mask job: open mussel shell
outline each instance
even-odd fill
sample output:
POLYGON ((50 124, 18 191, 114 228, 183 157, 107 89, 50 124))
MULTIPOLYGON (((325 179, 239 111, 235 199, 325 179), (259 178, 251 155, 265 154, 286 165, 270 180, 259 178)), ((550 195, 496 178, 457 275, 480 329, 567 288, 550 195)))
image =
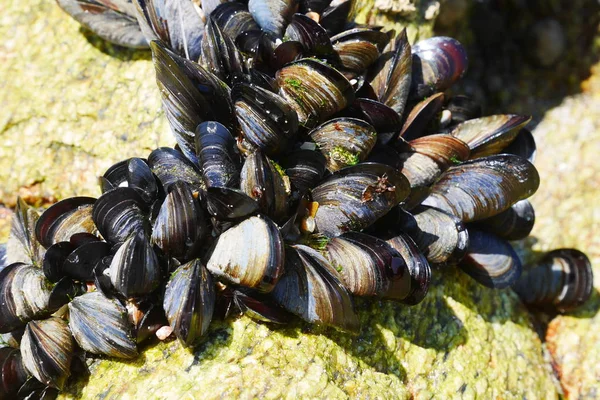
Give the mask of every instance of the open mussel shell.
POLYGON ((142 231, 137 231, 130 236, 119 248, 115 254, 110 265, 109 273, 112 284, 116 290, 128 298, 135 297, 140 297, 149 294, 160 285, 161 269, 159 261, 146 234, 142 231))
POLYGON ((451 134, 468 144, 471 150, 471 159, 499 153, 503 149, 509 145, 516 137, 522 127, 526 125, 532 117, 526 116, 507 114, 509 115, 495 115, 468 120, 458 125, 452 130, 451 134))
POLYGON ((221 80, 230 84, 240 81, 243 77, 243 62, 242 57, 231 38, 223 34, 219 26, 210 16, 207 21, 202 41, 200 63, 205 68, 210 71, 221 80))
POLYGON ((138 355, 135 341, 131 332, 132 328, 128 320, 126 308, 114 299, 109 299, 99 292, 90 292, 76 298, 69 303, 69 327, 76 341, 83 350, 96 354, 101 354, 113 357, 124 358, 132 358, 138 355))
POLYGON ((150 301, 143 301, 139 303, 130 301, 128 301, 127 306, 129 319, 134 327, 135 335, 138 345, 153 337, 160 328, 168 324, 163 307, 150 301))
POLYGON ((423 40, 415 44, 412 48, 412 75, 411 98, 423 98, 428 96, 437 91, 443 91, 447 89, 459 79, 463 76, 467 69, 468 63, 466 51, 460 42, 455 39, 448 37, 439 36, 423 40))
POLYGON ((330 120, 312 130, 310 136, 327 160, 327 168, 331 171, 336 171, 345 167, 355 165, 361 161, 365 160, 377 141, 377 134, 374 128, 368 123, 360 119, 343 117, 330 120))
POLYGON ((208 213, 212 216, 220 220, 229 221, 233 221, 241 219, 256 213, 259 209, 259 204, 252 198, 242 191, 237 189, 214 187, 209 187, 206 192, 206 204, 208 213))
POLYGON ((207 331, 213 314, 215 303, 215 288, 211 275, 197 258, 179 267, 172 275, 166 288, 163 305, 169 323, 177 337, 187 346, 194 346, 207 331))
POLYGON ((265 213, 275 220, 278 221, 286 217, 288 208, 288 200, 289 184, 284 181, 284 177, 280 171, 280 167, 276 166, 274 162, 263 155, 260 151, 256 151, 247 157, 241 172, 241 190, 258 202, 261 211, 265 213))
POLYGON ((547 309, 552 309, 562 312, 566 312, 582 305, 590 298, 593 290, 593 272, 590 261, 584 253, 575 249, 559 249, 546 253, 538 263, 526 269, 513 288, 525 304, 547 309))
POLYGON ((328 260, 315 250, 304 245, 297 245, 286 249, 285 273, 280 280, 271 294, 276 303, 288 311, 299 316, 307 322, 325 325, 330 325, 346 331, 357 331, 359 327, 358 317, 354 311, 351 296, 341 282, 340 276, 328 260))
POLYGON ((231 95, 235 105, 235 111, 245 139, 268 155, 278 154, 286 150, 290 145, 298 130, 298 118, 295 111, 284 98, 261 87, 250 84, 238 84, 233 89, 231 95))
POLYGON ((250 0, 248 3, 248 10, 254 19, 262 29, 263 31, 268 32, 278 37, 281 37, 285 28, 298 8, 298 0, 250 0))
POLYGON ((419 249, 415 242, 406 234, 401 233, 386 240, 387 244, 397 251, 402 256, 406 263, 411 281, 409 294, 401 300, 404 304, 415 305, 421 302, 425 297, 428 291, 431 278, 431 268, 425 256, 419 249))
POLYGON ((39 214, 33 208, 29 206, 18 196, 10 231, 8 243, 9 250, 7 260, 7 264, 18 262, 33 263, 37 265, 41 265, 44 255, 44 249, 40 244, 35 235, 36 224, 39 218, 39 214))
POLYGON ((408 114, 400 132, 401 138, 408 141, 421 137, 427 133, 427 129, 435 119, 434 117, 439 113, 442 108, 444 99, 443 93, 436 93, 415 104, 408 114))
POLYGON ((338 272, 345 287, 353 294, 359 296, 372 296, 398 300, 402 300, 407 297, 411 289, 411 280, 407 264, 401 254, 383 240, 366 234, 355 232, 349 232, 332 239, 327 245, 325 255, 338 272))
POLYGON ((407 179, 394 168, 387 165, 375 163, 363 163, 352 167, 348 167, 336 172, 311 191, 313 199, 319 206, 315 216, 316 225, 319 232, 329 237, 335 237, 347 231, 364 229, 370 225, 407 197, 410 191, 410 185, 407 179))
POLYGON ((21 354, 23 363, 26 369, 39 381, 45 384, 62 390, 66 381, 70 374, 70 366, 74 355, 75 345, 68 326, 64 320, 54 317, 48 319, 39 321, 32 321, 27 324, 21 343, 21 354))
POLYGON ((170 51, 159 42, 153 41, 150 45, 152 51, 157 83, 162 96, 163 106, 166 116, 177 142, 188 159, 195 163, 196 159, 194 139, 194 131, 201 122, 208 120, 212 120, 220 122, 231 129, 234 125, 233 107, 229 94, 229 89, 226 84, 198 64, 180 57, 170 51))
POLYGON ((208 121, 200 124, 196 130, 196 151, 201 171, 206 187, 236 187, 239 181, 240 163, 240 157, 237 151, 235 140, 228 129, 223 125, 215 121, 208 121))
POLYGON ((439 208, 456 216, 465 222, 474 221, 491 217, 507 209, 513 204, 532 195, 537 189, 539 185, 539 175, 534 166, 526 160, 517 156, 504 154, 480 158, 462 163, 447 170, 433 186, 429 195, 421 204, 439 208))
POLYGON ((18 349, 7 347, 0 347, 0 398, 7 399, 16 398, 17 393, 21 387, 26 381, 29 375, 23 364, 21 355, 18 349))
POLYGON ((241 34, 245 32, 255 31, 259 31, 260 28, 248 10, 245 4, 238 2, 226 2, 217 6, 210 15, 217 23, 225 35, 234 40, 241 34))
POLYGON ((292 315, 279 306, 275 305, 264 295, 248 290, 248 293, 245 293, 240 290, 232 290, 233 302, 243 314, 255 320, 263 322, 278 324, 285 324, 289 322, 292 316, 292 315))
POLYGON ((380 56, 369 72, 368 79, 376 94, 379 101, 391 108, 399 115, 403 115, 406 104, 411 84, 411 73, 412 65, 411 48, 406 35, 406 30, 403 30, 392 43, 391 48, 380 56))
POLYGON ((197 251, 201 240, 205 235, 208 229, 203 209, 200 203, 194 196, 189 186, 184 182, 177 182, 171 186, 171 190, 165 199, 155 220, 151 238, 153 242, 169 256, 179 259, 189 259, 197 251))
POLYGON ((290 153, 282 160, 282 165, 285 169, 285 173, 289 178, 291 185, 301 193, 305 193, 317 185, 323 177, 326 171, 326 160, 322 153, 317 150, 301 149, 290 153))
POLYGON ((339 54, 343 68, 354 73, 362 73, 378 59, 381 52, 389 41, 389 36, 382 31, 368 28, 355 28, 336 35, 331 38, 335 51, 339 54))
POLYGON ((526 159, 532 163, 534 163, 537 149, 534 137, 532 133, 527 128, 522 128, 512 142, 512 143, 502 150, 503 153, 513 154, 521 157, 526 159))
POLYGON ((465 256, 459 264, 460 268, 478 282, 485 286, 496 289, 500 289, 512 286, 520 276, 522 271, 522 266, 519 258, 509 242, 502 239, 491 233, 478 231, 473 229, 469 229, 469 246, 465 256))
POLYGON ((399 133, 402 125, 402 120, 400 115, 390 107, 378 101, 367 98, 357 98, 351 107, 359 112, 356 118, 363 119, 373 126, 377 133, 377 143, 384 145, 394 140, 399 133))
POLYGON ((342 31, 354 18, 357 11, 357 2, 353 0, 342 0, 340 1, 330 2, 329 6, 324 9, 319 20, 320 25, 323 26, 330 35, 334 35, 342 31))
POLYGON ((57 242, 68 241, 73 234, 81 232, 93 233, 97 231, 92 218, 92 206, 97 199, 89 197, 73 197, 58 202, 47 209, 44 212, 37 221, 35 229, 35 234, 38 241, 46 248, 57 242))
POLYGON ((276 78, 282 96, 287 99, 297 113, 300 124, 309 128, 314 127, 354 101, 354 92, 350 83, 341 73, 324 63, 314 59, 302 59, 289 64, 277 71, 276 78))
POLYGON ((278 228, 272 221, 265 217, 251 217, 221 234, 218 239, 207 265, 208 270, 217 278, 247 287, 256 289, 262 292, 270 292, 282 274, 284 261, 284 243, 278 228))
POLYGON ((514 204, 508 209, 492 217, 479 221, 473 225, 479 230, 487 231, 507 240, 518 240, 526 238, 533 228, 535 221, 535 213, 532 204, 527 200, 521 200, 514 204))
POLYGON ((469 245, 469 239, 468 232, 462 222, 457 217, 436 209, 427 207, 420 207, 413 210, 412 214, 397 208, 395 216, 398 220, 396 228, 410 236, 414 241, 430 263, 435 264, 449 264, 459 262, 464 256, 469 245))
POLYGON ((147 218, 149 211, 148 205, 135 189, 127 187, 119 187, 105 193, 95 202, 92 213, 92 217, 98 230, 106 241, 112 243, 122 243, 133 233, 141 230, 145 231, 149 230, 149 222, 147 218))
POLYGON ((166 147, 162 147, 152 151, 148 158, 149 167, 159 180, 166 191, 168 191, 171 185, 179 181, 185 182, 195 188, 200 188, 203 184, 202 176, 198 167, 194 164, 180 152, 174 149, 166 147))
POLYGON ((295 41, 301 44, 302 48, 302 54, 305 56, 313 56, 317 58, 327 60, 334 64, 339 64, 339 57, 332 45, 332 43, 325 29, 315 21, 307 16, 302 14, 294 14, 289 25, 286 27, 285 36, 288 40, 295 41))
POLYGON ((91 31, 106 41, 122 46, 136 49, 149 47, 145 36, 141 30, 135 15, 135 9, 131 1, 114 2, 104 1, 92 1, 94 2, 71 0, 58 0, 57 3, 63 10, 83 26, 91 31))

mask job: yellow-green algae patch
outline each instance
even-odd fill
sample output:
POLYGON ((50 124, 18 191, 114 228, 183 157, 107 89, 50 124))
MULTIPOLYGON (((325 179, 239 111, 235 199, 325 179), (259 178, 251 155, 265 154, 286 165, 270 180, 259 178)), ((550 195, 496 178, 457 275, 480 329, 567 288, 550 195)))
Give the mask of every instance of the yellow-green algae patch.
POLYGON ((159 92, 156 87, 154 71, 148 51, 133 52, 108 46, 92 35, 84 35, 78 24, 61 11, 54 1, 42 0, 21 1, 9 0, 3 2, 0 18, 0 113, 0 202, 12 206, 19 193, 32 203, 40 204, 75 195, 100 195, 96 177, 116 161, 133 156, 146 157, 150 150, 162 144, 171 144, 173 140, 162 115, 159 92))
POLYGON ((419 399, 440 398, 555 398, 556 394, 548 369, 543 360, 541 343, 531 327, 528 315, 513 292, 484 289, 458 270, 436 271, 431 293, 420 306, 410 307, 386 301, 361 301, 357 303, 362 328, 358 336, 298 324, 287 328, 271 328, 244 317, 211 325, 206 342, 193 353, 181 347, 178 342, 155 345, 142 353, 140 360, 128 363, 109 360, 98 361, 93 364, 89 380, 69 389, 62 398, 72 397, 118 399, 124 396, 131 398, 379 398, 419 399))

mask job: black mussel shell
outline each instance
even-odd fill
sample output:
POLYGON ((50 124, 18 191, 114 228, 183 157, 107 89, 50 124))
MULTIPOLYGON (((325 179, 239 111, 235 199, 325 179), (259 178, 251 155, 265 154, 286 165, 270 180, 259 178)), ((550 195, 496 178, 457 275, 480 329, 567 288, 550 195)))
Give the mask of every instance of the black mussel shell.
POLYGON ((353 102, 354 98, 354 92, 350 83, 341 73, 324 63, 314 59, 301 59, 285 66, 276 73, 276 79, 280 88, 280 94, 287 100, 297 113, 300 124, 309 128, 314 127, 353 102))
POLYGON ((360 162, 365 160, 377 141, 377 134, 374 127, 362 120, 354 118, 347 118, 343 117, 330 120, 312 130, 310 136, 327 160, 327 168, 331 171, 336 171, 345 167, 355 165, 360 162))
POLYGON ((242 191, 237 189, 214 187, 209 187, 206 192, 206 204, 208 213, 212 216, 220 220, 229 221, 233 221, 250 216, 259 210, 259 204, 252 198, 242 191))
MULTIPOLYGON (((418 138, 428 133, 427 129, 435 120, 435 116, 439 113, 442 108, 444 99, 443 93, 436 93, 426 98, 415 105, 408 114, 400 132, 401 138, 408 141, 418 138)), ((396 142, 396 144, 401 146, 401 143, 396 142)))
POLYGON ((91 31, 103 39, 120 46, 138 49, 139 48, 148 48, 148 43, 145 36, 141 30, 135 15, 135 8, 132 2, 128 1, 113 2, 105 1, 57 0, 58 5, 68 14, 83 26, 91 31))
POLYGON ((354 20, 354 15, 356 11, 356 1, 352 0, 342 0, 325 8, 322 13, 320 21, 319 20, 320 25, 324 27, 330 35, 334 35, 344 29, 350 21, 354 20))
POLYGON ((313 200, 319 204, 315 219, 319 232, 329 237, 335 237, 347 231, 364 229, 370 225, 407 197, 410 191, 410 185, 407 179, 394 168, 383 164, 373 163, 363 163, 352 167, 348 167, 338 171, 324 181, 312 191, 313 200))
POLYGON ((167 318, 176 336, 187 346, 194 346, 206 332, 211 321, 216 300, 215 295, 215 288, 211 275, 197 258, 177 268, 172 275, 166 288, 163 305, 167 318))
POLYGON ((130 236, 119 248, 112 259, 110 266, 109 273, 112 284, 116 290, 122 294, 127 298, 140 297, 148 294, 157 288, 160 283, 161 271, 159 260, 155 253, 149 240, 143 231, 137 231, 130 236))
POLYGON ((202 41, 202 47, 200 62, 203 67, 210 71, 221 80, 230 84, 240 81, 243 77, 243 62, 242 57, 231 38, 223 34, 217 23, 210 17, 207 20, 206 27, 202 41))
POLYGON ((520 260, 511 245, 506 241, 491 233, 478 231, 473 229, 469 229, 469 246, 466 254, 459 265, 463 271, 470 275, 475 280, 485 286, 496 289, 500 289, 512 286, 520 276, 522 271, 522 266, 520 260))
POLYGON ((281 168, 273 161, 264 156, 259 150, 247 156, 241 174, 241 190, 258 202, 261 211, 278 221, 287 217, 289 184, 284 181, 285 177, 281 168))
POLYGON ((229 282, 258 290, 262 292, 271 292, 283 272, 284 256, 284 243, 278 228, 273 222, 265 217, 251 217, 221 234, 218 239, 207 265, 208 270, 217 278, 225 280, 229 282))
POLYGON ((428 96, 437 91, 443 91, 447 89, 454 83, 463 76, 467 69, 468 61, 466 52, 462 44, 455 39, 448 37, 439 36, 423 40, 415 44, 412 49, 412 74, 411 97, 420 99, 428 96))
POLYGON ((176 182, 181 181, 188 183, 193 188, 200 188, 203 184, 202 176, 197 166, 190 161, 180 152, 174 149, 165 147, 161 147, 152 151, 148 158, 149 165, 152 171, 157 177, 166 191, 176 182))
POLYGON ((44 249, 40 244, 35 235, 36 224, 39 218, 39 214, 34 209, 30 207, 18 196, 13 219, 11 225, 9 241, 10 254, 8 256, 8 263, 20 262, 33 263, 36 265, 41 265, 44 255, 44 249))
POLYGON ((477 158, 498 153, 512 142, 520 131, 531 119, 531 117, 518 115, 512 115, 496 115, 478 118, 466 121, 458 125, 452 130, 451 134, 468 144, 471 150, 471 158, 477 158))
POLYGON ((111 247, 108 243, 101 241, 96 241, 85 244, 77 248, 70 253, 64 261, 60 269, 64 275, 80 281, 94 281, 94 276, 93 272, 95 267, 102 259, 102 258, 110 254, 111 247))
POLYGON ((250 84, 238 84, 233 89, 231 95, 235 105, 235 111, 245 139, 268 155, 278 154, 286 150, 290 145, 298 130, 298 119, 295 111, 282 97, 258 86, 250 84))
POLYGON ((260 31, 260 28, 248 10, 245 4, 238 2, 226 2, 217 6, 210 15, 217 23, 225 35, 234 40, 241 34, 245 32, 256 31, 260 31))
POLYGON ((322 153, 316 150, 300 149, 288 154, 282 161, 282 165, 285 169, 285 173, 289 178, 292 186, 301 193, 305 193, 317 185, 323 177, 326 171, 326 160, 322 153))
POLYGON ((267 298, 265 296, 258 293, 246 294, 239 290, 233 290, 233 300, 238 309, 247 316, 258 321, 277 324, 285 324, 289 322, 292 316, 283 309, 275 305, 267 298))
POLYGON ((325 29, 312 19, 302 14, 294 14, 291 21, 286 30, 285 35, 287 39, 298 42, 302 45, 302 54, 305 56, 313 56, 317 58, 327 60, 332 63, 335 64, 340 62, 339 57, 333 47, 330 39, 325 29))
POLYGON ((68 277, 64 277, 58 282, 54 286, 50 294, 48 301, 48 310, 53 311, 58 310, 77 296, 84 295, 87 291, 87 285, 83 282, 77 282, 68 277))
POLYGON ((94 233, 96 228, 92 219, 92 206, 97 199, 89 197, 73 197, 58 202, 45 210, 36 223, 35 232, 37 240, 46 248, 57 242, 64 241, 68 241, 73 234, 83 232, 94 233))
POLYGON ((328 260, 315 250, 304 245, 297 245, 286 249, 285 272, 271 294, 276 303, 288 311, 299 316, 307 322, 332 326, 347 331, 357 331, 359 327, 358 318, 354 311, 351 295, 342 284, 340 276, 328 260))
POLYGON ((91 353, 121 358, 134 358, 138 354, 135 341, 131 332, 132 328, 128 320, 126 308, 114 299, 109 299, 99 292, 90 292, 76 298, 69 303, 69 327, 76 341, 82 349, 91 353))
POLYGON ((403 115, 408 97, 411 84, 411 70, 412 66, 411 49, 405 30, 392 42, 391 48, 383 54, 371 68, 368 75, 368 80, 373 88, 378 100, 392 109, 399 115, 403 115))
POLYGON ((20 388, 25 382, 29 375, 23 364, 21 355, 18 349, 7 347, 0 347, 0 398, 7 399, 16 398, 16 395, 20 388))
POLYGON ((99 177, 99 181, 102 192, 103 193, 120 186, 127 181, 128 175, 128 163, 130 159, 126 159, 116 163, 109 167, 101 177, 99 177))
POLYGON ((521 277, 513 287, 524 303, 532 306, 564 312, 577 308, 586 302, 590 297, 593 291, 593 271, 590 261, 584 253, 575 249, 557 249, 547 253, 538 263, 526 269, 521 277))
POLYGON ((44 317, 56 310, 49 309, 49 301, 52 288, 51 282, 47 280, 41 269, 30 265, 20 264, 13 270, 15 272, 0 276, 0 281, 2 296, 10 296, 11 300, 6 304, 2 298, 3 310, 3 314, 9 317, 8 321, 14 319, 9 314, 15 316, 21 321, 21 325, 33 319, 44 317))
POLYGON ((262 29, 264 31, 276 35, 277 37, 281 37, 285 28, 298 8, 298 0, 250 0, 248 3, 248 9, 254 19, 262 29))
POLYGON ((21 263, 13 263, 0 270, 0 303, 3 307, 0 307, 0 333, 8 333, 24 325, 24 322, 20 320, 16 314, 16 307, 12 292, 12 284, 15 274, 27 264, 21 263))
POLYGON ((98 230, 107 242, 114 243, 122 243, 134 232, 141 230, 145 231, 149 231, 149 222, 147 218, 149 211, 148 205, 138 193, 135 189, 127 187, 119 187, 103 194, 95 203, 93 208, 92 217, 98 230))
POLYGON ((523 158, 513 155, 501 154, 468 161, 447 170, 433 186, 429 195, 421 204, 437 207, 456 216, 465 222, 474 221, 491 217, 507 209, 513 204, 532 195, 537 189, 539 185, 539 174, 533 165, 523 158))
POLYGON ((138 158, 131 158, 127 163, 127 179, 129 187, 131 187, 137 190, 147 203, 152 204, 159 193, 159 187, 152 171, 145 160, 138 158))
POLYGON ((168 324, 165 314, 165 312, 161 305, 154 304, 150 302, 143 302, 139 304, 135 304, 133 311, 129 306, 131 303, 128 304, 129 318, 134 326, 136 340, 138 344, 142 343, 151 338, 162 327, 168 324), (133 313, 135 317, 131 318, 133 313))
POLYGON ((168 255, 178 259, 190 259, 198 249, 201 240, 206 234, 208 230, 203 209, 199 201, 194 196, 188 185, 183 182, 177 182, 172 186, 170 191, 162 205, 155 221, 152 233, 152 241, 168 255))
POLYGON ((208 121, 200 124, 196 130, 196 151, 201 171, 206 187, 234 187, 238 185, 239 181, 239 174, 241 167, 240 156, 237 150, 235 140, 228 129, 223 125, 215 121, 208 121))
POLYGON ((458 95, 451 98, 445 108, 451 113, 451 124, 455 125, 471 119, 482 117, 482 108, 480 103, 473 98, 462 95, 458 95))
POLYGON ((48 319, 39 321, 32 321, 27 324, 21 343, 21 354, 23 363, 26 369, 39 381, 45 384, 62 390, 66 381, 70 374, 70 368, 75 349, 75 345, 67 324, 64 320, 54 317, 48 319))
POLYGON ((366 98, 357 98, 353 104, 354 107, 360 110, 360 115, 358 118, 363 119, 371 124, 377 132, 377 143, 383 145, 395 140, 400 131, 402 124, 401 116, 394 110, 388 106, 378 101, 366 98))
POLYGON ((532 133, 527 128, 522 128, 510 145, 503 149, 503 153, 513 154, 521 157, 526 159, 532 163, 534 163, 537 149, 534 137, 532 133))
POLYGON ((374 296, 397 300, 402 300, 407 297, 411 290, 411 281, 407 264, 402 255, 384 241, 375 237, 363 233, 353 232, 348 232, 330 240, 325 250, 325 255, 338 272, 345 287, 353 294, 359 296, 374 296))
POLYGON ((527 200, 521 200, 514 204, 508 209, 492 217, 480 221, 474 224, 478 230, 487 231, 507 240, 520 240, 526 238, 533 228, 535 221, 535 213, 532 204, 527 200))

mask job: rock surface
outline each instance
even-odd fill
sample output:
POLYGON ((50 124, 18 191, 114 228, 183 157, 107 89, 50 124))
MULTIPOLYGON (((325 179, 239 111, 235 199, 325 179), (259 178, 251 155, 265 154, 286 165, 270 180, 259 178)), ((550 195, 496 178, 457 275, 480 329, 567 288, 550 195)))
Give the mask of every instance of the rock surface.
MULTIPOLYGON (((259 324, 244 317, 213 324, 204 344, 192 353, 174 342, 151 346, 133 363, 99 359, 90 365, 90 378, 73 383, 63 398, 134 398, 301 397, 354 398, 557 398, 551 364, 545 361, 541 342, 531 316, 511 290, 493 291, 481 287, 457 270, 435 271, 431 292, 423 303, 412 308, 386 302, 358 302, 362 330, 357 337, 299 324, 282 329, 259 324)), ((155 146, 173 143, 163 116, 148 53, 114 49, 82 30, 51 1, 33 0, 27 3, 9 0, 0 19, 0 33, 6 40, 0 44, 0 89, 0 130, 4 142, 0 148, 0 202, 11 208, 18 193, 37 206, 71 195, 99 195, 95 177, 117 160, 131 156, 145 156, 155 146)), ((599 131, 600 86, 591 79, 585 93, 568 98, 557 108, 548 112, 534 133, 539 143, 538 163, 543 185, 533 200, 539 218, 532 236, 521 245, 539 251, 561 246, 575 246, 589 253, 595 266, 599 265, 600 189, 599 131)), ((596 294, 592 301, 577 313, 552 319, 545 337, 564 390, 574 398, 597 394, 600 390, 599 324, 600 297, 596 294)), ((392 1, 372 0, 363 2, 358 15, 371 21, 408 23, 410 38, 430 36, 439 1, 392 1)), ((600 270, 596 269, 596 288, 600 287, 600 270)), ((6 208, 0 208, 0 219, 7 214, 6 208)))

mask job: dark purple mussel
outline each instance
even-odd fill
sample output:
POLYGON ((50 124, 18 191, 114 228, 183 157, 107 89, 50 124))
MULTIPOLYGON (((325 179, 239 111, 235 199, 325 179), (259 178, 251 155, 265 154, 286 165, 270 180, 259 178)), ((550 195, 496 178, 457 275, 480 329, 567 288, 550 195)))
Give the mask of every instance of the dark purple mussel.
POLYGON ((312 56, 322 60, 326 60, 335 65, 339 64, 340 60, 325 29, 315 21, 307 16, 302 14, 294 14, 285 32, 286 39, 300 43, 302 47, 302 53, 305 57, 312 56))
POLYGON ((334 50, 339 54, 343 68, 355 74, 360 74, 377 61, 381 53, 389 41, 388 34, 378 30, 367 28, 354 28, 336 35, 331 38, 334 50))
POLYGON ((401 34, 396 38, 371 68, 368 79, 376 94, 379 101, 396 111, 399 115, 403 115, 406 104, 411 84, 411 71, 412 65, 411 48, 406 35, 406 30, 403 30, 401 34))
POLYGON ((521 277, 513 287, 523 302, 531 306, 563 312, 567 312, 584 304, 590 297, 593 291, 593 272, 590 261, 584 253, 575 249, 556 249, 545 254, 538 263, 525 269, 521 277))
POLYGON ((203 186, 203 182, 202 175, 197 166, 193 163, 180 152, 174 149, 166 147, 162 147, 152 151, 148 158, 149 167, 159 180, 166 191, 170 190, 170 187, 178 181, 182 181, 188 184, 193 188, 197 189, 203 186))
POLYGON ((200 124, 196 130, 196 151, 204 183, 208 187, 236 187, 239 183, 239 175, 241 167, 240 155, 238 153, 235 140, 228 129, 220 123, 213 121, 208 121, 200 124))
POLYGON ((371 124, 377 133, 377 143, 383 145, 387 144, 396 139, 402 126, 402 120, 400 115, 390 107, 378 101, 367 98, 357 98, 354 102, 350 110, 356 112, 356 117, 364 120, 371 124))
POLYGON ((513 154, 521 157, 526 159, 532 163, 534 163, 537 149, 534 137, 532 133, 527 128, 522 128, 514 139, 511 144, 506 147, 501 151, 504 153, 513 154))
POLYGON ((533 228, 535 221, 535 213, 532 204, 527 200, 521 200, 514 204, 508 209, 487 219, 481 220, 474 224, 478 230, 489 232, 507 240, 520 240, 526 238, 533 228))
POLYGON ((54 317, 39 321, 32 321, 27 324, 21 343, 21 353, 23 365, 39 382, 56 388, 62 390, 70 373, 70 368, 75 349, 75 345, 68 326, 64 320, 54 317))
MULTIPOLYGON (((428 129, 436 122, 435 117, 440 111, 443 105, 444 97, 443 93, 435 93, 421 101, 412 107, 405 120, 400 131, 400 136, 403 140, 410 141, 430 133, 428 129)), ((401 145, 398 140, 395 145, 401 145)))
POLYGON ((213 314, 215 303, 215 288, 211 275, 198 258, 178 267, 172 275, 166 288, 163 305, 169 323, 177 337, 187 346, 194 346, 207 331, 213 314))
POLYGON ((317 185, 323 177, 326 171, 326 160, 322 153, 318 150, 300 149, 290 153, 283 159, 282 164, 286 174, 288 176, 292 186, 301 193, 305 193, 317 185))
POLYGON ((179 0, 175 1, 165 0, 134 0, 136 5, 137 17, 140 27, 148 41, 159 40, 180 56, 195 61, 199 59, 201 52, 201 41, 204 29, 204 24, 200 15, 196 10, 196 6, 192 0, 179 0))
POLYGON ((252 217, 236 225, 221 234, 218 239, 206 267, 216 278, 264 292, 271 291, 283 272, 284 254, 284 243, 278 228, 274 223, 265 217, 252 217))
POLYGON ((539 174, 533 165, 523 158, 513 155, 501 154, 468 161, 448 169, 433 186, 429 195, 421 204, 438 208, 450 213, 467 222, 488 218, 506 210, 515 203, 532 195, 537 189, 539 185, 539 174))
POLYGON ((242 57, 232 39, 223 34, 217 23, 210 17, 207 20, 206 27, 202 41, 200 64, 220 79, 230 85, 243 79, 244 70, 242 57))
POLYGON ((329 237, 335 237, 347 231, 364 229, 370 225, 407 197, 410 191, 410 185, 407 179, 394 168, 383 164, 373 163, 363 163, 352 167, 348 167, 338 171, 312 190, 312 199, 319 204, 315 218, 318 231, 329 237))
POLYGON ((16 398, 17 393, 28 378, 29 374, 25 368, 22 361, 22 357, 18 348, 17 349, 9 347, 0 347, 0 399, 7 399, 16 398))
POLYGON ((343 117, 330 120, 318 126, 310 132, 311 139, 316 143, 318 148, 323 154, 327 161, 327 168, 333 172, 345 167, 355 165, 361 161, 365 160, 377 141, 377 134, 374 128, 368 123, 360 119, 343 117))
POLYGON ((516 137, 519 132, 531 119, 532 117, 508 114, 510 115, 495 115, 468 120, 458 125, 452 130, 451 134, 467 143, 471 150, 471 159, 499 153, 503 149, 509 145, 516 137))
POLYGON ((280 93, 290 104, 297 113, 300 124, 309 128, 314 127, 353 102, 354 98, 354 91, 349 81, 338 71, 326 64, 315 59, 301 59, 285 66, 276 73, 276 79, 280 89, 280 93))
POLYGON ((246 5, 240 2, 226 2, 217 6, 210 15, 212 19, 214 19, 225 35, 234 40, 241 34, 245 32, 260 31, 260 28, 248 10, 246 5))
MULTIPOLYGON (((190 259, 198 250, 198 246, 208 230, 202 205, 194 196, 188 184, 180 181, 171 186, 171 190, 165 199, 155 220, 151 238, 153 243, 157 245, 165 254, 178 259, 190 259)), ((153 253, 152 249, 148 247, 148 251, 153 253)))
POLYGON ((119 187, 103 194, 94 204, 92 215, 93 220, 98 230, 106 241, 110 243, 123 243, 133 233, 139 231, 149 231, 150 228, 148 218, 149 209, 147 204, 135 189, 127 187, 119 187))
POLYGON ((410 296, 412 289, 412 280, 407 261, 398 251, 384 240, 363 233, 353 232, 348 232, 330 240, 325 250, 325 255, 338 272, 345 287, 353 294, 359 296, 379 297, 402 301, 410 296))
POLYGON ((283 219, 287 216, 288 206, 289 183, 280 167, 260 152, 256 151, 247 157, 241 172, 241 190, 258 202, 261 211, 265 213, 277 221, 283 219))
POLYGON ((500 289, 512 286, 520 276, 522 271, 522 266, 519 258, 510 244, 506 240, 502 239, 491 233, 469 229, 469 245, 466 254, 459 264, 460 268, 478 282, 485 286, 496 289, 500 289))
POLYGON ((128 1, 121 1, 99 0, 90 1, 82 0, 57 0, 58 5, 68 14, 83 26, 91 31, 106 41, 122 46, 132 48, 148 48, 148 43, 146 38, 142 32, 136 18, 136 11, 132 2, 128 1))
POLYGON ((150 293, 157 288, 160 283, 161 277, 161 269, 159 260, 153 249, 149 239, 143 231, 139 230, 131 235, 119 248, 112 259, 109 269, 109 274, 113 287, 127 298, 136 297, 141 297, 150 293))
POLYGON ((239 220, 255 213, 259 210, 259 204, 252 198, 242 191, 237 189, 216 187, 209 187, 206 192, 206 205, 209 215, 220 220, 229 221, 239 220))
POLYGON ((249 142, 251 146, 259 149, 268 155, 274 155, 283 152, 292 144, 298 129, 298 118, 295 111, 284 98, 261 87, 250 84, 238 84, 233 89, 231 95, 235 105, 235 111, 245 139, 249 142))
POLYGON ((359 327, 358 318, 354 311, 352 299, 350 294, 341 282, 341 278, 335 269, 326 258, 314 249, 301 245, 286 248, 285 265, 285 272, 271 294, 275 302, 288 311, 299 316, 307 322, 332 326, 347 331, 357 331, 359 327))
POLYGON ((412 74, 411 97, 419 99, 429 96, 437 91, 443 92, 463 76, 467 69, 468 61, 466 52, 462 44, 455 39, 448 37, 439 36, 423 40, 415 44, 412 48, 412 74))
POLYGON ((298 8, 298 0, 250 0, 248 3, 248 9, 253 18, 262 29, 263 31, 268 32, 278 37, 282 37, 285 28, 298 8))
POLYGON ((156 75, 157 84, 160 90, 166 116, 176 140, 182 151, 189 160, 196 162, 194 133, 198 125, 203 121, 210 120, 221 122, 230 129, 234 127, 234 121, 233 106, 231 102, 227 85, 214 75, 196 63, 180 57, 169 50, 161 42, 153 41, 150 45, 152 52, 156 75))
POLYGON ((55 243, 63 241, 68 241, 72 235, 82 232, 92 233, 96 233, 96 228, 92 219, 92 206, 97 199, 89 197, 73 197, 62 200, 48 208, 40 217, 37 221, 35 228, 35 235, 40 244, 47 248, 55 243))
POLYGON ((117 300, 107 298, 100 292, 90 292, 76 298, 69 303, 69 327, 73 336, 80 347, 87 352, 120 358, 132 358, 138 355, 135 340, 132 333, 132 326, 128 320, 126 308, 117 300))

